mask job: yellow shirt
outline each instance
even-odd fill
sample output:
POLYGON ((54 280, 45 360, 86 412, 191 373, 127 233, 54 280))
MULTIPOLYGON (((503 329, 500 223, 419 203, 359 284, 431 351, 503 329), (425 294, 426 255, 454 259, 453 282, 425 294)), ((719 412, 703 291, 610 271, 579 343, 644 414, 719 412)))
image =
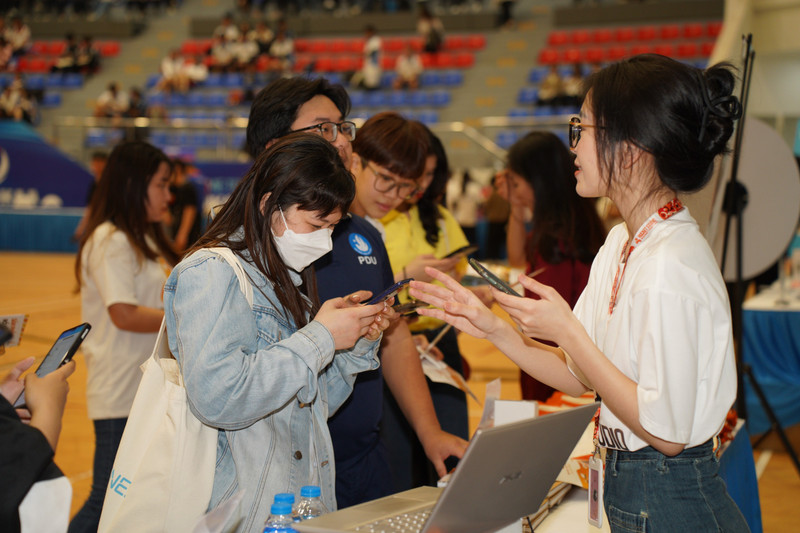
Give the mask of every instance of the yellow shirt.
MULTIPOLYGON (((430 254, 440 259, 452 251, 470 244, 459 224, 446 208, 439 206, 439 210, 442 217, 438 220, 439 232, 439 239, 436 246, 432 246, 425 238, 425 231, 420 220, 417 206, 413 206, 406 214, 393 210, 381 219, 386 234, 385 245, 390 261, 393 273, 397 274, 413 260, 416 256, 430 254)), ((428 317, 421 317, 415 322, 410 325, 410 330, 417 331, 441 327, 444 322, 428 317)), ((467 262, 465 257, 456 265, 456 270, 463 274, 466 269, 467 262)), ((405 290, 397 296, 402 303, 409 300, 408 290, 405 290)))

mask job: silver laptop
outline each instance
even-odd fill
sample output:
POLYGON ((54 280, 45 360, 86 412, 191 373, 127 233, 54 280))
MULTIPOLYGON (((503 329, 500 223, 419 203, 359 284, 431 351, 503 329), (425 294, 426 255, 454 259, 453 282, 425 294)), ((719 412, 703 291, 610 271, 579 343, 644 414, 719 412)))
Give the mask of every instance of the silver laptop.
POLYGON ((591 404, 476 432, 465 454, 445 488, 421 487, 334 512, 293 525, 297 531, 305 533, 320 533, 370 531, 413 531, 425 533, 478 533, 494 531, 537 511, 597 408, 597 404, 591 404))

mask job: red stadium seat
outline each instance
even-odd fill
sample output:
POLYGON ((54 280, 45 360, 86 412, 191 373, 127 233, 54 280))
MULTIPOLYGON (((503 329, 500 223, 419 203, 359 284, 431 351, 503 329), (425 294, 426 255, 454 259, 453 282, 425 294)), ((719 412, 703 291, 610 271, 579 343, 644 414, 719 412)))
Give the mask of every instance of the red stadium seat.
POLYGON ((611 61, 617 61, 626 57, 629 55, 626 47, 622 46, 611 46, 606 52, 606 58, 611 61))
POLYGON ((720 21, 714 21, 716 22, 711 22, 707 24, 706 29, 706 34, 710 37, 714 37, 714 38, 718 37, 722 29, 723 23, 720 21))
POLYGON ((316 54, 322 54, 327 52, 328 48, 326 40, 320 39, 317 39, 309 41, 309 52, 316 54))
POLYGON ((574 45, 584 45, 590 42, 592 37, 590 32, 587 30, 576 30, 571 33, 570 40, 574 45))
POLYGON ((633 28, 629 27, 620 27, 615 30, 614 35, 614 41, 621 43, 630 42, 634 37, 634 32, 633 28))
POLYGON ((700 51, 700 55, 704 57, 708 57, 712 55, 715 46, 715 42, 711 41, 709 42, 705 42, 701 44, 700 51))
POLYGON ((459 35, 452 35, 446 37, 444 45, 444 49, 452 51, 459 50, 467 46, 466 41, 464 37, 459 35))
POLYGON ((653 52, 653 48, 649 45, 640 44, 632 47, 630 51, 631 55, 635 55, 648 54, 653 52))
POLYGON ((592 38, 594 43, 603 44, 611 42, 613 35, 611 30, 603 28, 604 29, 598 29, 594 31, 592 38))
POLYGON ((98 43, 97 47, 102 57, 114 57, 118 55, 120 51, 120 45, 119 41, 107 41, 105 42, 98 43))
POLYGON ((313 57, 307 53, 299 54, 295 58, 294 70, 299 72, 307 69, 313 62, 313 57))
POLYGON ((688 23, 683 26, 682 34, 684 38, 691 39, 697 39, 703 37, 705 30, 702 24, 698 23, 688 23))
POLYGON ((301 39, 295 39, 294 42, 295 51, 298 53, 304 53, 309 51, 310 47, 310 43, 308 39, 304 39, 300 38, 301 39))
POLYGON ((268 68, 270 60, 267 55, 261 55, 256 59, 255 66, 256 70, 260 72, 266 71, 268 68))
POLYGON ((383 50, 386 52, 399 52, 403 50, 405 46, 405 39, 401 38, 384 38, 383 41, 383 50))
POLYGON ((34 57, 30 59, 28 66, 27 71, 33 73, 44 73, 49 71, 49 66, 46 60, 42 57, 34 57))
POLYGON ((667 43, 663 43, 654 47, 654 53, 669 57, 675 57, 676 53, 673 45, 667 43))
MULTIPOLYGON (((385 70, 393 70, 396 66, 397 56, 384 56, 382 60, 382 68, 385 70)), ((431 55, 425 54, 430 57, 429 64, 425 65, 425 60, 422 61, 425 68, 432 68, 434 65, 434 63, 431 55)))
POLYGON ((30 51, 33 54, 40 55, 44 55, 49 53, 49 43, 45 41, 34 41, 31 46, 30 51))
POLYGON ((477 34, 467 36, 467 45, 470 50, 480 50, 485 48, 487 41, 485 35, 477 34))
POLYGON ((549 48, 545 48, 540 52, 538 60, 538 64, 546 65, 557 64, 559 60, 559 55, 558 51, 549 48))
POLYGON ((593 63, 597 63, 602 62, 605 56, 603 48, 599 47, 591 47, 586 49, 584 57, 586 62, 593 63))
POLYGON ((65 53, 67 48, 67 43, 64 41, 53 41, 49 43, 49 49, 48 54, 55 56, 59 56, 65 53))
POLYGON ((677 52, 677 56, 682 59, 687 59, 696 57, 698 54, 698 48, 696 44, 692 42, 685 42, 678 45, 677 52))
POLYGON ((561 46, 567 44, 569 41, 569 36, 567 32, 563 31, 553 31, 549 33, 547 44, 550 46, 561 46))
POLYGON ((424 45, 424 40, 420 37, 412 37, 407 40, 407 42, 411 47, 412 50, 419 53, 423 51, 424 45))
POLYGON ((675 24, 666 24, 661 27, 660 32, 661 39, 666 40, 674 40, 679 38, 681 30, 679 25, 675 24))
POLYGON ((435 67, 440 68, 446 69, 447 68, 452 68, 455 64, 455 59, 453 55, 444 51, 439 53, 435 54, 435 67))
POLYGON ((347 41, 343 39, 332 39, 329 44, 329 51, 334 54, 340 54, 349 50, 349 45, 347 41))
POLYGON ((321 56, 317 57, 314 63, 314 70, 317 72, 331 72, 333 69, 333 62, 331 57, 327 56, 321 56))
POLYGON ((199 44, 195 41, 191 40, 187 40, 182 43, 180 50, 181 54, 185 56, 191 56, 200 55, 201 53, 199 44))
POLYGON ((359 58, 352 56, 345 55, 341 55, 333 59, 333 70, 337 72, 352 72, 360 69, 358 64, 359 58))
POLYGON ((435 59, 434 54, 424 53, 420 55, 422 64, 425 69, 429 69, 435 67, 435 59))
POLYGON ((463 68, 469 68, 475 65, 475 58, 473 53, 469 52, 461 52, 456 54, 454 58, 454 63, 456 67, 463 68))
POLYGON ((648 25, 639 27, 636 31, 636 36, 637 40, 642 41, 651 41, 655 39, 657 34, 656 27, 648 25))
POLYGON ((562 63, 577 63, 581 61, 582 54, 579 48, 568 48, 563 51, 562 57, 562 63))
POLYGON ((348 49, 351 52, 359 54, 363 53, 364 44, 364 40, 359 38, 349 40, 348 49))

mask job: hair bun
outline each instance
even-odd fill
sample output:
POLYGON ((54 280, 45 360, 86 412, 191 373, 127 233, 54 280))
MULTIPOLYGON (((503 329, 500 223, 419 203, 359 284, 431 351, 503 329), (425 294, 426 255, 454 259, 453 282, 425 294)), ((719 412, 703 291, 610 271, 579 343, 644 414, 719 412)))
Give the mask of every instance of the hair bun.
POLYGON ((734 77, 727 65, 719 64, 711 67, 705 71, 698 71, 701 84, 701 93, 703 100, 703 107, 700 132, 698 137, 698 141, 708 153, 716 155, 725 151, 727 142, 732 134, 734 121, 740 118, 742 113, 742 107, 737 97, 732 94, 735 83, 734 77))

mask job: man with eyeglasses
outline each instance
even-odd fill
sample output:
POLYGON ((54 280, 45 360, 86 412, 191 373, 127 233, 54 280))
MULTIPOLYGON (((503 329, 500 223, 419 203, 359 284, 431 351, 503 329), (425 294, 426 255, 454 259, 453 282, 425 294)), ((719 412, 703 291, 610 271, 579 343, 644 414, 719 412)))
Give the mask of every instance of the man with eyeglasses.
MULTIPOLYGON (((462 457, 467 445, 466 441, 441 430, 410 332, 404 320, 399 320, 385 331, 381 347, 381 368, 375 371, 362 373, 357 377, 351 397, 329 421, 336 462, 336 496, 340 509, 392 493, 392 480, 386 451, 380 440, 384 379, 440 475, 445 475, 444 460, 451 456, 462 457)), ((355 124, 344 120, 350 109, 350 100, 345 89, 324 79, 311 80, 297 77, 276 80, 260 91, 252 103, 247 131, 247 149, 254 157, 280 137, 294 131, 308 131, 321 135, 335 146, 346 165, 352 168, 355 163, 351 141, 357 138, 355 124)), ((338 223, 333 235, 333 251, 315 262, 320 301, 343 296, 361 289, 369 290, 376 294, 394 282, 392 271, 381 236, 372 225, 359 216, 355 215, 338 223)))

